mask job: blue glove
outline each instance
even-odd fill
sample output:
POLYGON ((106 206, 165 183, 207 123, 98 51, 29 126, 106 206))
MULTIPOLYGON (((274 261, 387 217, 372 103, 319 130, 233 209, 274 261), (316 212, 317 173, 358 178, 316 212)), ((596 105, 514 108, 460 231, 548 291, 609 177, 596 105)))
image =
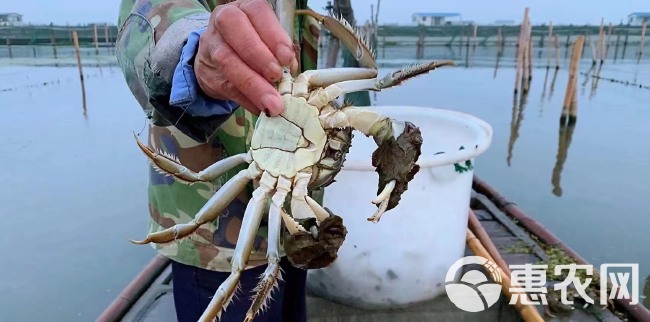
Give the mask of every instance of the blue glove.
POLYGON ((231 114, 238 108, 238 104, 230 100, 225 101, 211 98, 201 92, 196 77, 194 70, 194 58, 198 49, 199 40, 201 35, 206 31, 207 27, 203 27, 189 34, 187 41, 182 50, 180 61, 176 67, 172 80, 172 85, 170 99, 170 105, 182 109, 184 113, 199 117, 222 116, 226 116, 231 114))

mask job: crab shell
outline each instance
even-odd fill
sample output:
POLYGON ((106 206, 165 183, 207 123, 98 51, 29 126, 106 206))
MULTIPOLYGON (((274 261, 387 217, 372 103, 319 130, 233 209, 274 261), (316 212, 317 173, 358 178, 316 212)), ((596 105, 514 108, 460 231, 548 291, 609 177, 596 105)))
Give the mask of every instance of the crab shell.
POLYGON ((341 129, 333 128, 325 129, 320 122, 319 116, 320 111, 316 106, 309 104, 305 98, 284 94, 282 98, 286 109, 277 117, 268 117, 261 115, 258 119, 252 138, 251 145, 252 157, 261 169, 267 171, 275 177, 282 175, 291 178, 299 171, 312 173, 307 189, 311 190, 326 186, 332 183, 336 174, 340 171, 351 144, 352 134, 352 128, 348 127, 341 129))

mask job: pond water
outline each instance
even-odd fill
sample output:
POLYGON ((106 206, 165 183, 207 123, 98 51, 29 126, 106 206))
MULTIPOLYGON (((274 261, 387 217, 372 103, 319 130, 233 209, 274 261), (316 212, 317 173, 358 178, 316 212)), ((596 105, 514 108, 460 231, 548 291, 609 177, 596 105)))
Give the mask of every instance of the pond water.
MULTIPOLYGON (((0 210, 3 232, 0 236, 3 259, 0 271, 0 321, 50 320, 63 321, 86 321, 95 319, 131 279, 155 254, 150 247, 130 245, 128 239, 141 237, 146 230, 147 215, 146 196, 147 173, 145 159, 135 144, 131 133, 144 131, 145 118, 124 82, 120 70, 114 67, 85 67, 85 112, 77 68, 12 66, 0 68, 1 135, 0 148, 0 210)), ((442 69, 376 95, 373 103, 440 107, 471 113, 490 123, 495 130, 491 148, 476 160, 476 173, 594 264, 609 262, 632 262, 641 264, 641 284, 650 273, 650 235, 644 219, 647 215, 645 200, 650 194, 650 148, 646 140, 650 133, 650 90, 601 80, 593 87, 592 79, 580 74, 578 93, 579 118, 575 126, 560 137, 559 119, 568 77, 565 67, 557 73, 552 92, 550 88, 555 72, 553 68, 546 79, 546 67, 534 69, 531 87, 524 104, 513 105, 514 69, 501 67, 495 74, 493 60, 485 58, 474 61, 471 67, 442 69), (560 144, 566 159, 558 166, 557 157, 560 144)), ((649 65, 628 62, 606 62, 599 76, 650 84, 649 65)), ((580 69, 585 73, 592 62, 585 60, 580 69)), ((382 67, 381 74, 390 71, 382 67)))

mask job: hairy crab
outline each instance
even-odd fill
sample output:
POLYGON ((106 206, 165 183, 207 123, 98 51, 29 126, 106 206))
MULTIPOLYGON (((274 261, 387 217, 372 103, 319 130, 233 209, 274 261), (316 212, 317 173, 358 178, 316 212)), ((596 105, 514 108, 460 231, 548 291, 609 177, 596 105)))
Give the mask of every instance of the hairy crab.
POLYGON ((301 14, 311 15, 328 28, 352 50, 356 50, 358 60, 369 68, 336 68, 303 72, 294 79, 287 68, 277 86, 286 110, 277 117, 260 116, 256 124, 249 151, 226 158, 197 173, 181 165, 175 157, 153 151, 136 139, 139 146, 158 170, 182 182, 189 183, 214 180, 235 166, 247 162, 249 166, 223 185, 199 211, 191 222, 176 225, 165 230, 150 234, 144 241, 131 241, 138 244, 169 242, 192 234, 200 226, 216 219, 236 196, 251 180, 257 184, 246 210, 232 260, 231 276, 219 287, 200 321, 208 321, 219 316, 232 299, 238 287, 240 275, 246 266, 257 229, 263 217, 267 198, 271 200, 268 215, 268 243, 267 256, 269 264, 260 281, 246 320, 251 321, 266 305, 281 274, 279 268, 281 240, 290 260, 295 266, 307 269, 325 267, 334 260, 347 232, 340 217, 320 205, 308 195, 308 190, 329 185, 342 167, 352 139, 352 131, 356 130, 374 138, 378 146, 372 157, 379 176, 378 197, 373 201, 379 210, 367 220, 378 222, 382 214, 396 206, 408 183, 419 170, 417 165, 422 139, 418 128, 413 123, 391 119, 368 108, 357 107, 346 104, 340 106, 335 100, 343 94, 359 91, 378 91, 398 85, 405 80, 443 66, 453 65, 452 61, 432 62, 417 64, 397 70, 378 80, 373 53, 345 21, 323 16, 308 10, 301 10, 301 14))

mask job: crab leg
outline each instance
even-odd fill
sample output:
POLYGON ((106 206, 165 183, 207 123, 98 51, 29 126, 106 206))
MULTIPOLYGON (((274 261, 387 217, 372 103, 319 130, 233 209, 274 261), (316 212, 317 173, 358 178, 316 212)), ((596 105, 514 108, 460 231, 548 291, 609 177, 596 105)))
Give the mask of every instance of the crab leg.
POLYGON ((142 143, 134 133, 136 141, 141 150, 149 157, 150 161, 159 172, 172 176, 179 181, 185 183, 191 183, 199 181, 212 181, 222 175, 226 172, 242 163, 250 163, 252 160, 250 153, 243 153, 222 159, 205 169, 197 173, 185 167, 173 156, 162 153, 157 153, 142 143))
POLYGON ((313 212, 307 203, 305 198, 308 192, 307 187, 312 174, 304 172, 298 172, 295 177, 294 182, 294 186, 292 191, 291 208, 291 213, 294 219, 301 219, 314 218, 313 212))
POLYGON ((239 281, 241 274, 248 262, 256 234, 263 215, 263 208, 266 198, 271 190, 275 187, 277 179, 267 172, 264 172, 260 181, 260 186, 253 192, 252 197, 245 211, 233 256, 231 264, 231 274, 219 287, 205 311, 203 313, 199 321, 211 321, 216 317, 220 317, 222 310, 227 307, 234 295, 239 285, 239 281))
POLYGON ((284 209, 280 209, 280 210, 282 217, 284 223, 288 232, 292 235, 294 235, 298 233, 306 232, 306 231, 303 226, 302 226, 291 217, 284 209))
POLYGON ((453 61, 429 61, 431 62, 415 64, 392 72, 380 79, 371 79, 349 80, 332 84, 321 90, 315 90, 308 100, 309 103, 318 106, 324 105, 324 102, 329 102, 344 94, 361 91, 380 91, 384 89, 396 86, 407 80, 426 73, 444 66, 451 66, 455 65, 453 61))
POLYGON ((268 219, 268 246, 267 250, 268 266, 254 291, 256 292, 251 306, 246 315, 245 321, 249 322, 253 320, 260 310, 264 311, 271 297, 271 293, 278 285, 278 280, 281 280, 281 273, 279 268, 280 256, 279 258, 280 237, 282 220, 281 209, 287 195, 291 188, 291 180, 281 176, 278 179, 275 195, 272 196, 268 219))
POLYGON ((376 68, 375 58, 375 54, 362 37, 360 37, 350 24, 344 18, 337 19, 333 17, 325 16, 319 14, 310 9, 302 9, 294 11, 297 14, 304 14, 314 18, 324 25, 326 29, 330 30, 334 36, 340 40, 356 58, 363 67, 376 68))
POLYGON ((314 213, 319 223, 330 217, 330 214, 325 209, 309 196, 307 195, 305 199, 307 203, 310 207, 314 213))
POLYGON ((130 241, 135 244, 162 243, 168 242, 188 236, 205 223, 215 220, 232 201, 244 188, 250 180, 258 177, 261 173, 254 162, 246 169, 242 170, 235 176, 225 183, 208 201, 197 213, 195 217, 191 222, 183 224, 178 224, 164 230, 150 234, 143 241, 130 241))
POLYGON ((343 68, 333 68, 317 70, 309 70, 298 75, 293 84, 293 96, 302 96, 307 95, 309 91, 309 87, 324 87, 336 83, 351 79, 362 79, 375 78, 377 75, 377 69, 365 68, 341 67, 343 68))

